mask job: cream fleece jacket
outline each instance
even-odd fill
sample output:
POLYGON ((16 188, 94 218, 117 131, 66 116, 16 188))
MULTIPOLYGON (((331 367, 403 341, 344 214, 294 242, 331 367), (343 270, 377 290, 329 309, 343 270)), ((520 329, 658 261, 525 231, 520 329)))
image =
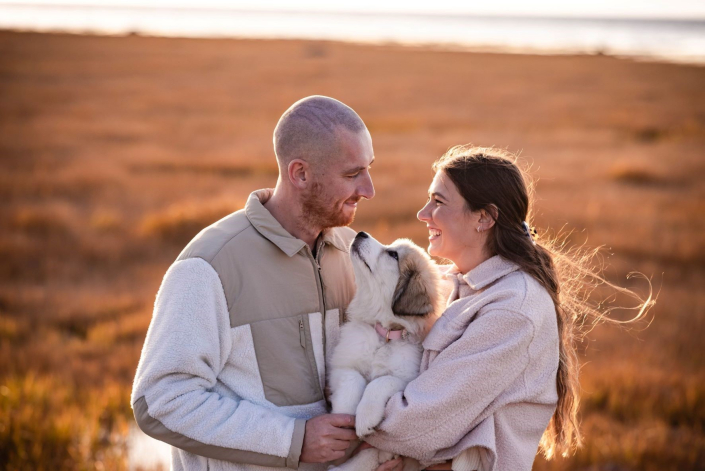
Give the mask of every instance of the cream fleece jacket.
POLYGON ((425 465, 449 460, 476 446, 470 454, 479 457, 479 470, 531 471, 540 439, 555 409, 557 401, 556 376, 559 358, 559 343, 555 308, 548 292, 515 264, 499 256, 494 256, 464 275, 451 270, 447 276, 455 283, 446 309, 425 340, 420 376, 387 402, 384 420, 376 433, 365 439, 375 447, 417 459, 425 465))

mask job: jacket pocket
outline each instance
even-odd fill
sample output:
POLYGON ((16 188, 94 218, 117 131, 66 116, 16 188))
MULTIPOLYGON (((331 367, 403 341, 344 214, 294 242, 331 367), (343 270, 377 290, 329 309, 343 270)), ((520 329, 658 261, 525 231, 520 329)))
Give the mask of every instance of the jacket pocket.
POLYGON ((303 314, 285 318, 263 320, 250 324, 257 361, 265 397, 268 401, 278 406, 284 406, 308 404, 324 399, 318 371, 310 323, 312 314, 303 314))

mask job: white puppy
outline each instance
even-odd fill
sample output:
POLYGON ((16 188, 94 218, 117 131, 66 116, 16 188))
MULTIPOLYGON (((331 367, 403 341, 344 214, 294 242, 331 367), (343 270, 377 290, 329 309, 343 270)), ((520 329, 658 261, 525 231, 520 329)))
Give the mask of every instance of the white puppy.
MULTIPOLYGON (((360 437, 370 434, 382 420, 387 399, 401 390, 419 374, 423 339, 440 312, 440 276, 436 265, 422 249, 405 239, 399 239, 389 246, 385 246, 361 231, 351 245, 351 256, 354 269, 357 291, 347 310, 348 322, 341 327, 340 340, 331 357, 329 380, 333 413, 356 414, 356 433, 360 437)), ((361 452, 335 470, 373 471, 382 463, 392 458, 392 454, 369 448, 361 452)), ((405 469, 418 469, 418 463, 407 460, 405 469)))

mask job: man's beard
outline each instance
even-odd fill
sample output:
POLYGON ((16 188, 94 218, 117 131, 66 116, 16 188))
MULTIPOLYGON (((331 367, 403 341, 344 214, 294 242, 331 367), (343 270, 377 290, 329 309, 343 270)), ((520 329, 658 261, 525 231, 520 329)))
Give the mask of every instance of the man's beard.
POLYGON ((312 227, 324 229, 333 227, 348 226, 353 222, 355 213, 354 210, 350 216, 346 215, 343 211, 344 205, 340 208, 336 208, 336 201, 331 202, 323 192, 320 183, 314 182, 311 186, 310 191, 305 194, 302 201, 303 217, 308 227, 312 227))

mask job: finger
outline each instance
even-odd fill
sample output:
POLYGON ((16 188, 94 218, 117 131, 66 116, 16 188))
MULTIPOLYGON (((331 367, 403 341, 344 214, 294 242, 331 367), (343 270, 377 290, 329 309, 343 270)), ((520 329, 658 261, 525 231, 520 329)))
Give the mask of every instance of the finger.
POLYGON ((355 416, 346 414, 329 414, 329 418, 328 423, 336 427, 355 427, 355 416))
POLYGON ((343 428, 331 427, 327 434, 327 436, 333 439, 342 440, 352 441, 358 438, 355 430, 351 429, 343 428))
POLYGON ((345 452, 343 451, 331 451, 328 455, 326 461, 334 461, 339 459, 345 456, 345 452))
POLYGON ((399 457, 388 461, 379 466, 376 471, 390 471, 394 470, 399 466, 402 464, 402 458, 399 457))
POLYGON ((350 445, 350 441, 340 440, 332 440, 328 445, 330 449, 337 451, 344 451, 348 449, 350 445))

